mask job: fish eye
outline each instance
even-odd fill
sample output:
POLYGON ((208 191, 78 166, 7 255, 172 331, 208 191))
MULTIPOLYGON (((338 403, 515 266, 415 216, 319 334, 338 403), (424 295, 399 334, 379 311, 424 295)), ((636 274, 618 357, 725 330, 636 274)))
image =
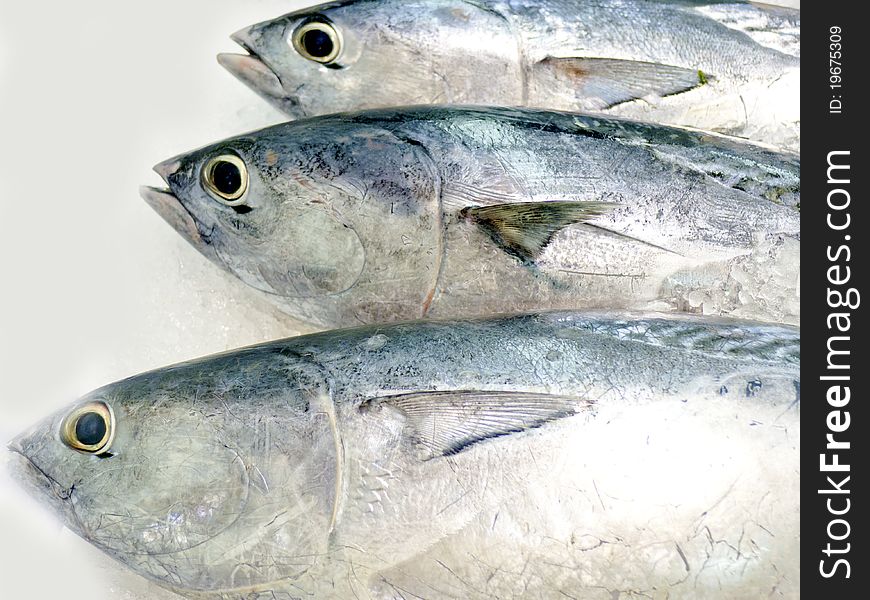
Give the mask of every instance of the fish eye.
POLYGON ((248 186, 248 172, 244 161, 236 155, 228 154, 215 157, 208 161, 202 171, 202 180, 205 188, 212 197, 223 204, 230 206, 236 206, 244 202, 244 196, 248 186))
POLYGON ((102 454, 106 452, 114 435, 114 423, 113 414, 109 406, 102 402, 91 402, 73 410, 64 420, 61 426, 61 437, 64 443, 74 450, 89 454, 102 454))
POLYGON ((303 24, 295 30, 292 36, 292 43, 296 51, 305 58, 319 63, 328 64, 336 60, 341 50, 341 39, 338 30, 329 23, 321 21, 310 21, 303 24))

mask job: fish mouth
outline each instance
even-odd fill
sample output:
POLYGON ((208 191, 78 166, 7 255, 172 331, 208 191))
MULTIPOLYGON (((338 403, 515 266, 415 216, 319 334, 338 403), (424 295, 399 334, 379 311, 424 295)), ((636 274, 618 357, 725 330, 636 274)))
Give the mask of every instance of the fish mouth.
POLYGON ((75 485, 68 487, 61 484, 35 463, 20 444, 18 438, 8 443, 7 448, 12 454, 6 465, 7 470, 15 481, 31 496, 45 503, 69 525, 75 522, 72 505, 72 501, 75 485))
POLYGON ((262 94, 277 98, 283 98, 286 93, 278 77, 260 58, 253 54, 220 53, 216 56, 218 63, 230 72, 235 77, 250 87, 262 94))
POLYGON ((202 234, 192 214, 186 209, 178 198, 169 189, 150 186, 141 186, 139 190, 141 197, 176 231, 189 243, 200 252, 210 259, 217 259, 216 254, 206 238, 202 234))
POLYGON ((281 111, 294 118, 301 118, 305 116, 305 112, 301 106, 298 96, 288 92, 280 77, 254 49, 249 41, 251 28, 238 31, 230 36, 248 54, 221 53, 217 54, 217 61, 237 79, 269 101, 273 105, 281 111))

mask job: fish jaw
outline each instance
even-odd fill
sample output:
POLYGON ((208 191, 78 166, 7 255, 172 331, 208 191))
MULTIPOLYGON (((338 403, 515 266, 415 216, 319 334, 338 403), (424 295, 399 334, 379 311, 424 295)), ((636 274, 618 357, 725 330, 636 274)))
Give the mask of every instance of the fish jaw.
POLYGON ((253 55, 247 54, 219 53, 217 57, 217 62, 238 79, 250 87, 270 96, 277 97, 283 95, 284 91, 279 79, 272 70, 267 67, 263 61, 253 55))
POLYGON ((240 81, 266 98, 272 103, 293 104, 293 99, 289 99, 278 77, 262 60, 251 54, 219 53, 217 57, 217 62, 240 81))
POLYGON ((24 489, 27 494, 49 508, 53 513, 59 517, 65 526, 69 527, 78 533, 74 527, 76 520, 72 505, 72 496, 74 492, 75 484, 67 488, 41 468, 29 454, 25 446, 26 433, 8 443, 7 448, 11 453, 6 465, 7 470, 15 481, 24 489))
MULTIPOLYGON (((211 260, 219 262, 218 256, 215 250, 201 233, 197 224, 190 212, 186 210, 178 198, 168 189, 163 189, 150 186, 140 186, 140 195, 165 221, 199 252, 211 260)), ((154 169, 159 171, 160 165, 154 169)))
POLYGON ((250 28, 238 31, 230 36, 248 54, 221 53, 217 54, 217 61, 237 79, 256 92, 279 110, 294 119, 302 118, 306 116, 297 96, 288 92, 277 73, 253 50, 250 41, 250 28))

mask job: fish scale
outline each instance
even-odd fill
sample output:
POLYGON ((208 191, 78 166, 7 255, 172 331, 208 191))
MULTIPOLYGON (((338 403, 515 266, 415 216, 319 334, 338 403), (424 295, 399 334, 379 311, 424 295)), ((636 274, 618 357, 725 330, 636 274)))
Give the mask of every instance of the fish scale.
POLYGON ((101 388, 39 423, 13 441, 14 466, 36 497, 54 509, 72 530, 136 572, 186 597, 208 600, 290 596, 389 599, 397 589, 425 598, 558 597, 560 591, 593 599, 598 589, 668 590, 672 597, 757 597, 778 580, 798 582, 794 540, 799 534, 799 330, 749 322, 642 314, 563 312, 490 319, 384 325, 322 333, 271 342, 145 373, 101 388), (74 451, 58 433, 67 414, 98 402, 110 406, 112 439, 101 458, 74 451), (708 534, 736 551, 712 555, 708 534))
POLYGON ((797 297, 796 281, 764 276, 797 257, 798 243, 767 248, 777 236, 797 241, 800 233, 798 157, 722 136, 611 118, 537 110, 473 107, 420 107, 367 111, 292 122, 233 138, 171 160, 156 168, 166 179, 170 189, 143 188, 143 196, 203 254, 268 297, 291 315, 326 327, 430 317, 442 318, 565 308, 674 308, 798 323, 800 303, 775 301, 797 297), (222 205, 202 187, 205 164, 224 153, 241 157, 252 183, 242 198, 246 212, 222 205), (745 263, 758 275, 752 281, 738 277, 745 263), (187 234, 194 227, 201 233, 198 239, 187 234))
POLYGON ((412 2, 359 0, 313 7, 245 28, 232 36, 249 55, 220 54, 219 61, 237 77, 292 118, 361 109, 416 104, 520 105, 554 109, 604 111, 616 115, 719 131, 795 149, 799 148, 799 60, 794 47, 799 44, 799 11, 763 7, 745 2, 607 0, 576 2, 561 0, 505 1, 421 0, 412 2), (332 32, 342 50, 327 68, 299 52, 292 43, 293 31, 312 22, 332 32))

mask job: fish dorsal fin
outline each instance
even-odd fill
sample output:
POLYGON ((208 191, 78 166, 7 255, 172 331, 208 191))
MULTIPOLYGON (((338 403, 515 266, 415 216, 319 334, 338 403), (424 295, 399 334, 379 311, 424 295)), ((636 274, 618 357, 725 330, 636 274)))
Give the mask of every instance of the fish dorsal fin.
POLYGON ((462 390, 458 391, 425 391, 382 397, 367 403, 390 406, 402 413, 413 430, 414 442, 422 449, 424 460, 456 454, 472 445, 489 439, 540 427, 551 421, 570 416, 590 406, 591 402, 572 397, 531 392, 462 390))
POLYGON ((662 97, 684 92, 707 83, 713 78, 702 71, 656 63, 616 59, 572 57, 562 58, 548 57, 536 64, 534 71, 542 92, 553 89, 553 84, 558 83, 558 88, 573 89, 583 109, 591 110, 608 108, 620 103, 647 97, 662 97))
POLYGON ((460 210, 460 217, 472 222, 489 235, 502 249, 526 262, 531 262, 538 258, 555 233, 568 225, 585 222, 612 209, 616 204, 591 201, 577 202, 536 202, 503 204, 480 207, 468 207, 460 210))

